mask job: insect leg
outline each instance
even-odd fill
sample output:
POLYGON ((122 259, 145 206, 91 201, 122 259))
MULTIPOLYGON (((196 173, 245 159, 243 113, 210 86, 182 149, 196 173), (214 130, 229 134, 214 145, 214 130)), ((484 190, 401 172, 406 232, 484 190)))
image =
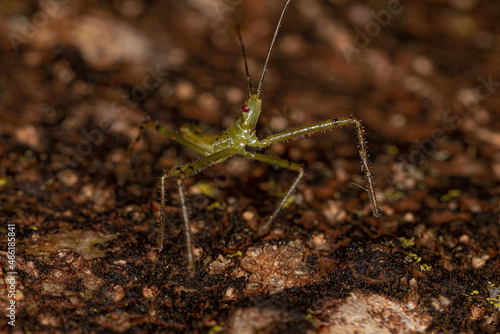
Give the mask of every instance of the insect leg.
POLYGON ((185 198, 183 188, 183 179, 192 175, 210 166, 224 161, 234 154, 238 153, 239 149, 229 148, 230 149, 225 149, 188 164, 165 171, 164 172, 161 178, 161 199, 160 218, 159 231, 157 243, 157 250, 161 251, 163 248, 164 230, 166 222, 165 212, 166 202, 166 187, 165 183, 166 179, 173 176, 177 177, 177 183, 179 191, 186 243, 188 262, 188 269, 190 277, 193 277, 195 273, 195 268, 193 252, 192 236, 191 236, 189 220, 185 203, 185 198))
POLYGON ((178 142, 183 145, 188 147, 201 154, 206 155, 210 152, 196 144, 182 137, 182 135, 178 133, 173 132, 162 126, 157 123, 150 120, 146 120, 141 123, 140 127, 140 131, 138 136, 132 145, 135 146, 139 141, 143 132, 144 128, 149 128, 156 132, 161 134, 173 140, 178 142))
POLYGON ((279 166, 285 168, 298 172, 298 175, 289 189, 287 193, 279 203, 276 207, 273 213, 264 224, 260 227, 258 232, 260 236, 267 234, 272 223, 274 219, 288 199, 291 194, 298 184, 302 178, 304 173, 303 167, 299 164, 282 159, 277 158, 263 154, 256 153, 244 151, 241 155, 247 158, 256 160, 279 166))
POLYGON ((365 175, 365 182, 369 198, 372 208, 373 215, 377 218, 382 218, 376 196, 374 179, 368 157, 366 142, 364 135, 364 130, 360 121, 351 116, 347 118, 332 119, 308 125, 271 135, 262 140, 260 143, 254 146, 264 147, 274 143, 313 134, 317 132, 323 131, 342 126, 351 124, 355 125, 359 144, 358 151, 361 159, 362 169, 365 175))
POLYGON ((130 168, 131 161, 138 143, 143 136, 144 128, 149 128, 156 132, 161 134, 169 138, 178 142, 183 145, 188 147, 204 155, 208 155, 210 152, 196 144, 182 137, 182 135, 171 131, 155 122, 150 120, 146 120, 141 122, 139 134, 132 144, 129 146, 127 155, 128 163, 123 170, 118 172, 118 183, 120 186, 125 184, 127 179, 130 168))

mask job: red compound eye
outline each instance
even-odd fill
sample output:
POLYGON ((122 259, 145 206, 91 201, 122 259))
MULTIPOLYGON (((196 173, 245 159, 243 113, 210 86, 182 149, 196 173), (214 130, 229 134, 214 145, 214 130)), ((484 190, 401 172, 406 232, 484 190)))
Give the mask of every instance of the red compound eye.
POLYGON ((241 110, 246 113, 250 111, 249 107, 245 104, 241 107, 241 110))

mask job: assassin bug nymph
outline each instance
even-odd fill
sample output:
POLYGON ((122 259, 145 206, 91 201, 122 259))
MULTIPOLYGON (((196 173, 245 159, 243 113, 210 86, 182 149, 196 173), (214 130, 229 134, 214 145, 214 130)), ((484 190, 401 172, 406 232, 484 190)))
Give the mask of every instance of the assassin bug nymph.
POLYGON ((183 187, 183 179, 211 166, 222 162, 235 155, 240 155, 246 158, 268 163, 297 172, 297 177, 282 200, 278 204, 272 214, 264 224, 258 230, 260 237, 268 232, 273 221, 303 176, 304 171, 302 165, 282 159, 258 153, 247 151, 247 147, 263 148, 275 143, 351 124, 355 126, 359 146, 358 149, 365 178, 366 186, 374 217, 381 217, 379 207, 377 202, 373 177, 368 159, 363 129, 360 121, 352 117, 331 119, 271 135, 261 140, 257 138, 255 129, 261 111, 262 103, 261 96, 262 86, 272 49, 276 39, 285 11, 291 0, 287 0, 283 8, 269 48, 258 87, 255 93, 252 89, 244 47, 239 34, 247 78, 248 96, 241 108, 241 117, 219 136, 208 136, 200 134, 196 127, 185 126, 181 128, 181 133, 175 133, 150 120, 146 120, 141 123, 139 135, 134 143, 139 141, 144 128, 149 128, 196 151, 205 156, 198 160, 169 170, 165 170, 161 178, 161 204, 157 248, 160 252, 163 247, 164 231, 166 220, 165 212, 166 202, 166 178, 176 177, 181 204, 181 208, 187 251, 189 276, 193 277, 195 273, 195 265, 192 240, 183 187))

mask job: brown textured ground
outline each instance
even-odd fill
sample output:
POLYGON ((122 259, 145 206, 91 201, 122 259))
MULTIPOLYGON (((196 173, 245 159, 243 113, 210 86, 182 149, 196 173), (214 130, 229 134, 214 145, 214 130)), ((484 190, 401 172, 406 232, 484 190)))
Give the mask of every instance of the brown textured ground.
MULTIPOLYGON (((499 311, 493 306, 496 289, 488 285, 500 283, 499 181, 500 177, 500 29, 497 23, 500 9, 494 1, 402 1, 399 7, 388 1, 365 2, 297 0, 288 8, 263 88, 264 109, 258 129, 258 136, 332 117, 354 115, 364 123, 384 219, 372 218, 366 193, 353 183, 362 184, 354 129, 346 128, 270 147, 267 153, 302 163, 307 171, 289 207, 282 211, 268 236, 260 240, 255 232, 293 180, 293 173, 238 158, 204 171, 186 182, 197 260, 196 278, 188 280, 183 236, 174 181, 169 199, 166 247, 160 255, 153 249, 156 241, 158 206, 157 182, 162 169, 192 161, 198 155, 158 135, 149 132, 129 164, 126 149, 137 134, 140 122, 148 116, 173 130, 188 121, 216 134, 234 122, 246 93, 242 59, 233 26, 236 21, 242 26, 253 83, 257 81, 283 1, 105 1, 1 2, 0 125, 1 264, 5 279, 7 270, 7 224, 16 224, 16 328, 7 325, 8 317, 0 317, 1 328, 17 333, 138 333, 153 332, 302 333, 365 332, 499 333, 499 311), (391 9, 394 13, 379 17, 382 27, 372 14, 391 9), (127 173, 126 183, 119 185, 120 176, 127 173)), ((4 284, 0 304, 3 313, 10 301, 4 284)))

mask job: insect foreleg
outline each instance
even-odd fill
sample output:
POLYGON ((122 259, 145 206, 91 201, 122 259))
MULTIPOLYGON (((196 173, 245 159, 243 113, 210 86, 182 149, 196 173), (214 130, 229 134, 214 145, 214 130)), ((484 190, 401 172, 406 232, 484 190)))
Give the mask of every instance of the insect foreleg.
POLYGON ((364 131, 359 120, 352 117, 346 118, 333 119, 311 124, 268 136, 255 146, 263 147, 271 145, 271 144, 307 135, 311 135, 317 132, 328 130, 333 128, 351 124, 355 125, 359 144, 358 151, 361 159, 362 169, 365 175, 365 182, 367 187, 367 191, 372 208, 373 215, 378 218, 381 217, 380 211, 376 197, 375 186, 366 148, 366 142, 364 136, 364 131))
POLYGON ((298 184, 302 178, 304 173, 303 171, 303 167, 299 164, 282 159, 276 158, 271 156, 250 152, 245 152, 241 155, 247 158, 256 160, 279 166, 285 168, 298 172, 298 175, 289 189, 287 193, 279 203, 276 207, 273 213, 264 224, 260 227, 258 232, 260 236, 267 234, 272 223, 274 219, 288 199, 291 194, 298 184))

